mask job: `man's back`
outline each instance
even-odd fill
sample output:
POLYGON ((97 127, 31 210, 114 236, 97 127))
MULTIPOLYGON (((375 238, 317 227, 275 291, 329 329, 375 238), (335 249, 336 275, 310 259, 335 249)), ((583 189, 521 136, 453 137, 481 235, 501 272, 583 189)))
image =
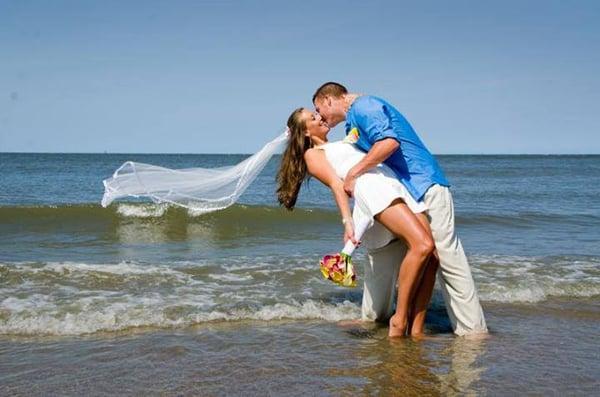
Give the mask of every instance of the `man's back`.
POLYGON ((374 96, 360 96, 353 102, 347 113, 346 120, 346 133, 357 138, 355 144, 363 150, 368 152, 375 142, 387 138, 392 138, 400 142, 400 148, 384 162, 394 170, 398 177, 405 185, 415 200, 420 200, 431 185, 438 184, 445 186, 450 186, 439 164, 417 135, 412 127, 400 112, 385 100, 374 96))

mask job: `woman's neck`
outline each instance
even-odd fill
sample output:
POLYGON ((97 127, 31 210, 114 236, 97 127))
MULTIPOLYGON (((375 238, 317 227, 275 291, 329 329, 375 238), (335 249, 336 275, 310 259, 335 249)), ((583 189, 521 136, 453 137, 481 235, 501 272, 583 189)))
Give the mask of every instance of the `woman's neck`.
POLYGON ((318 137, 312 136, 311 137, 311 141, 312 141, 314 146, 319 146, 324 144, 328 142, 326 138, 322 139, 318 137))

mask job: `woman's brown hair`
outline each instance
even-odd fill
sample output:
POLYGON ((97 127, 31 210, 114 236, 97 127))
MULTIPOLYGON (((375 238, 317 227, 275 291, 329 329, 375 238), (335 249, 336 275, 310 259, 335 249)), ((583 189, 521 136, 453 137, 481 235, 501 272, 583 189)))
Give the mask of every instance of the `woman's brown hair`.
POLYGON ((304 108, 298 108, 292 112, 288 119, 287 124, 289 131, 289 138, 287 147, 283 154, 279 170, 277 176, 277 194, 279 203, 289 210, 293 210, 302 184, 307 175, 307 166, 304 157, 305 152, 313 146, 311 139, 305 135, 306 128, 305 123, 300 117, 304 108))

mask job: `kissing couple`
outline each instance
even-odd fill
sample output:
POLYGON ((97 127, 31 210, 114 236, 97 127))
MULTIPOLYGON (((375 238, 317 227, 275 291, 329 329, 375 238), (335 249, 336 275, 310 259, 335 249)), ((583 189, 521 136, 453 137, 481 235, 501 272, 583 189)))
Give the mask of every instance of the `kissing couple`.
POLYGON ((340 212, 344 230, 344 241, 361 242, 367 249, 368 262, 364 268, 364 290, 362 304, 362 321, 389 321, 389 337, 423 334, 426 314, 437 274, 453 331, 459 336, 486 333, 487 327, 467 258, 455 230, 453 202, 448 181, 438 163, 400 112, 388 102, 378 97, 351 93, 340 83, 328 82, 317 89, 312 99, 315 111, 299 107, 288 118, 288 140, 277 176, 277 194, 279 202, 290 211, 294 208, 302 184, 309 174, 330 188, 340 212), (342 141, 330 142, 327 138, 329 130, 344 121, 346 136, 342 141), (354 234, 357 222, 368 225, 362 237, 354 234), (349 197, 354 197, 354 209, 350 208, 349 197))
POLYGON ((147 197, 158 203, 167 203, 190 209, 194 216, 227 208, 235 203, 282 145, 285 149, 277 176, 277 194, 279 203, 292 210, 303 182, 310 173, 330 188, 341 213, 345 241, 366 246, 368 261, 364 268, 364 290, 362 304, 362 319, 366 321, 389 321, 391 337, 423 334, 425 317, 437 274, 452 327, 457 336, 487 333, 487 328, 468 262, 455 230, 453 203, 448 181, 437 162, 399 111, 383 99, 373 96, 350 93, 340 83, 328 82, 319 87, 313 97, 314 111, 302 108, 296 110, 289 116, 286 132, 269 142, 259 151, 235 165, 216 168, 201 168, 172 169, 127 160, 108 178, 103 181, 105 189, 101 204, 106 208, 113 200, 125 197, 147 197), (330 128, 345 120, 346 137, 340 142, 329 142, 327 138, 330 128), (349 197, 354 197, 354 209, 350 210, 349 197))

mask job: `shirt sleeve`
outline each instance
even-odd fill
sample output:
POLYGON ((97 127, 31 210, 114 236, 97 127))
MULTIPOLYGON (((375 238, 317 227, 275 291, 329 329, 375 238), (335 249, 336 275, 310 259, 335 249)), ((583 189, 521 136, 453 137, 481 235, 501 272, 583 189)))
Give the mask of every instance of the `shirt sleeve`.
POLYGON ((356 121, 362 132, 366 134, 365 138, 373 144, 378 141, 388 138, 392 138, 401 143, 397 135, 392 128, 387 110, 384 104, 378 101, 370 99, 371 100, 365 100, 356 110, 356 121))

